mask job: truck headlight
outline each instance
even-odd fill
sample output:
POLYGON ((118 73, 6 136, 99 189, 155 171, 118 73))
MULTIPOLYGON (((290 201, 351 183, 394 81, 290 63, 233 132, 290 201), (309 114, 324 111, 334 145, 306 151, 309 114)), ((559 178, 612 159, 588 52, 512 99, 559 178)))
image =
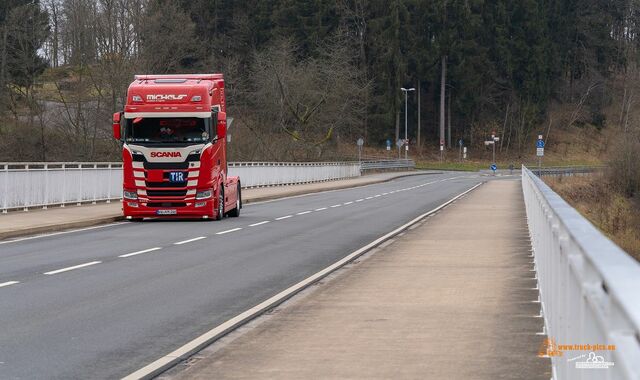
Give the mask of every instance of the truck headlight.
POLYGON ((134 191, 123 190, 123 198, 128 199, 137 200, 137 193, 134 191))
POLYGON ((196 199, 201 200, 199 199, 204 199, 211 198, 213 193, 212 190, 206 190, 202 191, 198 191, 196 194, 196 199))

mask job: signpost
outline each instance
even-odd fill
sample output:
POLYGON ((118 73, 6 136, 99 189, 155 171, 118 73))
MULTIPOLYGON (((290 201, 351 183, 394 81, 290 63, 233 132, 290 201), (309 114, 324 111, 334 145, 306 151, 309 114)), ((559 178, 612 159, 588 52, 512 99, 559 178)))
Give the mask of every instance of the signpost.
POLYGON ((444 147, 444 139, 441 139, 440 142, 440 159, 441 163, 443 161, 444 147))
POLYGON ((492 145, 492 157, 493 157, 492 161, 495 165, 495 148, 496 142, 497 142, 501 139, 498 137, 496 137, 495 131, 493 131, 490 140, 484 142, 486 146, 487 145, 492 145))
POLYGON ((467 157, 467 147, 463 147, 463 159, 466 159, 467 157))
POLYGON ((490 168, 493 172, 494 177, 495 176, 497 168, 497 166, 494 162, 493 164, 491 164, 490 168))
POLYGON ((359 137, 357 141, 358 151, 358 160, 360 163, 361 159, 361 155, 362 149, 364 142, 363 138, 359 137))
POLYGON ((386 141, 386 150, 389 151, 391 150, 391 141, 392 140, 388 139, 386 141))
POLYGON ((398 139, 396 143, 396 145, 398 149, 398 159, 401 159, 401 148, 404 144, 404 140, 400 139, 398 139))
POLYGON ((462 150, 464 142, 463 139, 459 139, 458 143, 459 147, 460 156, 460 160, 462 160, 462 150))
POLYGON ((542 175, 541 174, 541 169, 542 159, 544 155, 544 152, 545 142, 543 139, 543 135, 538 135, 538 139, 536 143, 536 154, 538 158, 538 163, 539 171, 538 176, 542 175))

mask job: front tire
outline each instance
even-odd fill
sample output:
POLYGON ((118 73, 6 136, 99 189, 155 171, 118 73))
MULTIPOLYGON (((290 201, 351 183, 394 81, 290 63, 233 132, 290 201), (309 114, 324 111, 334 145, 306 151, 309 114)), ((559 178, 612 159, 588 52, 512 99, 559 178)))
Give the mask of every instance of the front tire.
POLYGON ((239 183, 238 182, 237 190, 237 194, 236 205, 234 209, 228 212, 229 217, 238 217, 240 214, 240 210, 242 206, 241 199, 241 188, 239 183))
POLYGON ((217 209, 214 210, 214 215, 215 213, 214 219, 217 220, 222 220, 224 216, 224 199, 225 201, 224 194, 224 190, 222 186, 221 185, 218 195, 217 209))

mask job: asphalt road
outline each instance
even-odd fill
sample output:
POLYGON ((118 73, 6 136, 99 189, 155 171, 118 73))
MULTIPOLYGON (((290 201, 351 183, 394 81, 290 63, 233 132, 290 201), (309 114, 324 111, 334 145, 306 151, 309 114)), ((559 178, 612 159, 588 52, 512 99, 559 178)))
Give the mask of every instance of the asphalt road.
POLYGON ((122 377, 183 345, 208 330, 331 264, 398 226, 435 207, 484 180, 476 174, 445 173, 405 177, 389 182, 357 188, 320 193, 245 206, 239 218, 227 218, 221 222, 185 221, 150 221, 142 223, 120 223, 87 230, 9 242, 0 243, 0 379, 101 379, 122 377))

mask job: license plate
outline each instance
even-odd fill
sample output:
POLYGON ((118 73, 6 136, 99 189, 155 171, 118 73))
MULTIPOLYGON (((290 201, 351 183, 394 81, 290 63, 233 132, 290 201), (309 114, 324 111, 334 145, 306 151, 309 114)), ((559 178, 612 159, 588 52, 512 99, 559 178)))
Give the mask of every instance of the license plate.
POLYGON ((172 182, 184 182, 185 180, 185 173, 183 172, 169 172, 169 181, 172 182))
POLYGON ((175 215, 177 214, 177 210, 173 209, 167 209, 163 210, 157 210, 156 213, 158 215, 175 215))

